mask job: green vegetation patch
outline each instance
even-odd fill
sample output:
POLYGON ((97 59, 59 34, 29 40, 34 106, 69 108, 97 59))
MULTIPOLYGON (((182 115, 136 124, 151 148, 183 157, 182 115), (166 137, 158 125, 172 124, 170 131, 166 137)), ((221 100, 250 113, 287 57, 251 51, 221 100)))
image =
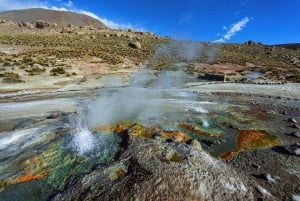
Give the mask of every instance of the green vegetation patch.
POLYGON ((25 81, 21 80, 20 76, 18 74, 11 72, 5 72, 1 74, 0 73, 0 77, 5 77, 2 80, 3 83, 21 83, 25 81))

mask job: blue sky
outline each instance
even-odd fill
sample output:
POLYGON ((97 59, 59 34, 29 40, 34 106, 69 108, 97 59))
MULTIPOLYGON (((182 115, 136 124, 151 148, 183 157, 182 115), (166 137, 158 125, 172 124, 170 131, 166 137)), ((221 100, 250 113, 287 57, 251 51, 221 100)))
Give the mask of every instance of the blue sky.
POLYGON ((199 41, 240 42, 244 42, 248 40, 252 40, 268 44, 300 42, 300 0, 195 0, 102 0, 16 0, 0 0, 0 11, 4 10, 19 9, 31 7, 38 7, 49 8, 59 10, 69 10, 88 14, 100 19, 109 26, 116 28, 133 28, 141 30, 150 31, 163 36, 171 36, 172 38, 199 41))

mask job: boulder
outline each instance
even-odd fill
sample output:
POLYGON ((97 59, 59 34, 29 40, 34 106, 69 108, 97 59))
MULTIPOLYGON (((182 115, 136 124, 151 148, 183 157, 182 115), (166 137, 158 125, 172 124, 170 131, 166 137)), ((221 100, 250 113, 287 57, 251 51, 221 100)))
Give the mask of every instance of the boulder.
POLYGON ((195 139, 191 141, 190 146, 196 149, 201 150, 202 150, 202 147, 198 140, 195 140, 195 139))
POLYGON ((26 27, 30 29, 33 29, 34 27, 34 25, 28 22, 24 21, 23 20, 20 24, 20 26, 26 27))
POLYGON ((292 123, 297 123, 297 120, 293 118, 289 118, 288 121, 292 123))
POLYGON ((22 26, 26 26, 25 27, 29 25, 31 23, 25 22, 27 21, 23 21, 21 22, 22 26))
POLYGON ((50 23, 42 20, 38 20, 37 22, 36 20, 36 28, 45 29, 43 28, 48 28, 52 25, 50 23))
POLYGON ((287 151, 288 152, 291 154, 295 155, 300 156, 300 143, 296 143, 289 146, 286 146, 285 148, 287 151))
POLYGON ((34 25, 32 24, 30 24, 26 27, 28 27, 28 29, 34 29, 34 25))
POLYGON ((142 47, 140 43, 141 42, 135 41, 134 42, 130 42, 129 45, 130 47, 138 49, 141 49, 142 47))
POLYGON ((299 63, 299 59, 296 57, 292 57, 291 59, 291 63, 294 64, 295 64, 299 63))
POLYGON ((300 138, 300 130, 295 132, 294 132, 291 134, 295 137, 296 137, 300 138))
POLYGON ((67 25, 69 26, 64 26, 62 29, 61 33, 73 33, 74 29, 73 30, 72 26, 67 25))
POLYGON ((225 75, 221 74, 207 73, 203 74, 205 75, 200 75, 199 74, 198 79, 202 79, 212 81, 224 81, 225 79, 225 75))

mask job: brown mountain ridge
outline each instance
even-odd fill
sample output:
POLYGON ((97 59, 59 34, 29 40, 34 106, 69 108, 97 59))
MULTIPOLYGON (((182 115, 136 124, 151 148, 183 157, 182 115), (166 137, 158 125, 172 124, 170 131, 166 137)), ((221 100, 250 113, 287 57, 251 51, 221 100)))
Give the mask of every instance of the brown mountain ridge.
POLYGON ((39 8, 29 8, 31 9, 14 10, 10 11, 0 12, 0 19, 5 20, 7 20, 19 23, 24 22, 34 23, 37 21, 41 20, 52 23, 56 23, 58 27, 59 26, 66 26, 70 24, 80 27, 83 26, 91 26, 101 28, 99 27, 107 28, 106 25, 97 19, 91 17, 87 15, 68 11, 61 11, 39 8))

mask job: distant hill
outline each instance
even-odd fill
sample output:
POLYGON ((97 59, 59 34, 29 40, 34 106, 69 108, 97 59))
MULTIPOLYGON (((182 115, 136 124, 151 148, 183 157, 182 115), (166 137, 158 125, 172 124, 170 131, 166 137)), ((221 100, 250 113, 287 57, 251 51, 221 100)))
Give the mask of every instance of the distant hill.
POLYGON ((300 50, 300 43, 291 43, 287 44, 278 44, 273 46, 275 46, 284 48, 291 49, 300 50))
POLYGON ((86 26, 91 25, 95 27, 107 27, 100 21, 99 20, 86 15, 67 11, 61 11, 45 9, 37 8, 30 8, 32 9, 14 10, 10 11, 0 12, 0 19, 9 20, 9 21, 18 22, 26 21, 27 22, 34 23, 38 20, 41 20, 46 21, 51 23, 55 23, 59 26, 65 26, 69 24, 71 24, 75 26, 86 26))

